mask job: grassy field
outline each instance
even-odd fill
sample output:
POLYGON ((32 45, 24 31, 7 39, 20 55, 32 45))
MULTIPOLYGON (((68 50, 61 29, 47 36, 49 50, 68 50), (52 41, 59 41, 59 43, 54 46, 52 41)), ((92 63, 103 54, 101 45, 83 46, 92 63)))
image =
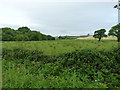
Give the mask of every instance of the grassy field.
MULTIPOLYGON (((117 40, 117 37, 113 36, 106 36, 108 37, 104 37, 101 39, 106 40, 117 40)), ((95 41, 95 38, 93 36, 90 36, 86 37, 80 37, 76 39, 84 39, 82 40, 88 39, 86 40, 90 39, 88 40, 94 39, 95 41)), ((96 39, 96 40, 97 40, 98 39, 96 39)))
POLYGON ((96 40, 58 40, 54 41, 26 41, 28 42, 22 41, 24 42, 20 41, 6 42, 4 41, 2 44, 3 50, 4 48, 9 49, 18 48, 32 50, 39 50, 43 51, 44 54, 49 55, 54 55, 63 53, 72 52, 76 50, 91 49, 104 50, 108 50, 118 47, 118 43, 114 40, 104 40, 100 42, 99 42, 96 40))
POLYGON ((107 40, 105 39, 100 42, 96 40, 66 40, 44 41, 31 41, 23 42, 25 41, 7 42, 2 42, 3 56, 2 54, 3 59, 2 62, 3 62, 2 66, 3 70, 3 88, 110 88, 120 88, 120 68, 119 55, 118 42, 114 40, 107 40))

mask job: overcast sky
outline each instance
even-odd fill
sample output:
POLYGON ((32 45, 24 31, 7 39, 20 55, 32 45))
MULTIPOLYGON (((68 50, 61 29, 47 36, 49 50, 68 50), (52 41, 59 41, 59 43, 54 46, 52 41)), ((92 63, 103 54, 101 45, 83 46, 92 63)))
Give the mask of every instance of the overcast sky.
POLYGON ((115 0, 103 0, 105 1, 99 0, 0 0, 0 13, 1 11, 0 18, 0 27, 10 27, 16 29, 19 27, 23 26, 27 26, 33 30, 36 30, 42 32, 40 33, 48 34, 53 36, 66 35, 78 35, 91 34, 96 30, 103 28, 107 30, 108 31, 109 30, 111 26, 116 25, 118 22, 117 17, 118 19, 118 13, 117 9, 114 9, 113 6, 118 3, 114 1, 117 1, 115 0))

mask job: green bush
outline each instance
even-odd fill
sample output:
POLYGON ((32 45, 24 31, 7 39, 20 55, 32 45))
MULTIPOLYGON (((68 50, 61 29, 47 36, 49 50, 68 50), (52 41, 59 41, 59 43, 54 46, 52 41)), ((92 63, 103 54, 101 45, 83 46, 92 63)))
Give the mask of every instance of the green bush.
POLYGON ((48 58, 48 56, 43 55, 43 52, 39 50, 25 50, 20 48, 16 48, 9 50, 11 49, 7 49, 3 48, 2 54, 2 58, 6 59, 17 60, 22 59, 26 59, 32 61, 41 61, 46 62, 48 58))
POLYGON ((90 88, 108 88, 108 87, 112 88, 116 88, 120 87, 120 70, 119 55, 120 49, 116 49, 107 51, 100 51, 91 49, 79 50, 81 51, 76 50, 73 52, 66 53, 59 55, 48 56, 43 54, 43 52, 38 50, 27 50, 19 48, 7 49, 3 48, 3 87, 6 88, 85 88, 83 87, 90 88))

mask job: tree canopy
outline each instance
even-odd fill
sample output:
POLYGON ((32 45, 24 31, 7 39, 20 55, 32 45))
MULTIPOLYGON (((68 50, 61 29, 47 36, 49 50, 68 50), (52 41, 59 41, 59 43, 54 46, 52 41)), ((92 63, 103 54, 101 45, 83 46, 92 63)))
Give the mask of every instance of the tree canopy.
POLYGON ((109 30, 109 31, 108 35, 112 35, 117 37, 117 41, 120 42, 120 25, 118 24, 114 26, 109 30))
POLYGON ((49 40, 55 40, 55 38, 49 35, 46 35, 41 33, 37 31, 32 31, 27 27, 21 27, 17 29, 19 30, 15 30, 7 27, 6 28, 2 28, 2 41, 34 41, 49 40))
POLYGON ((105 29, 102 29, 95 31, 93 37, 100 39, 98 40, 100 41, 103 37, 107 37, 106 33, 105 35, 106 30, 105 29))

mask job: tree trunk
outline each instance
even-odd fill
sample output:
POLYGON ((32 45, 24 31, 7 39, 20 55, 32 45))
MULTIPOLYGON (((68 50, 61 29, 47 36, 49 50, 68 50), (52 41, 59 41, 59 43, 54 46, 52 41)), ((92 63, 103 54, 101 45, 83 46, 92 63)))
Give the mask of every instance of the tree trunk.
POLYGON ((101 39, 102 38, 99 38, 99 42, 101 39))
MULTIPOLYGON (((118 36, 117 37, 119 43, 120 41, 120 28, 118 31, 118 36)), ((119 23, 119 25, 120 25, 120 24, 119 23)))
POLYGON ((118 36, 117 39, 118 42, 120 42, 120 36, 118 36))

